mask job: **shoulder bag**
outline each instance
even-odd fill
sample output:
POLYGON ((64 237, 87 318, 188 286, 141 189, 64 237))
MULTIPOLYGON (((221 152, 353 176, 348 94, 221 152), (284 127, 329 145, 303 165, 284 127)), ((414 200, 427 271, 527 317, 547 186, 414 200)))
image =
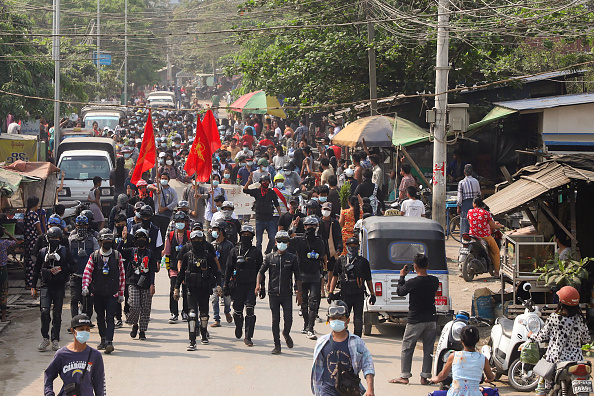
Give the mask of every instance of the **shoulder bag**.
POLYGON ((84 380, 87 370, 91 355, 93 349, 89 346, 89 353, 83 372, 80 383, 76 382, 69 383, 64 386, 63 391, 64 396, 82 396, 81 389, 81 385, 84 380))
MULTIPOLYGON (((361 396, 360 383, 360 379, 358 375, 354 371, 352 367, 346 367, 341 361, 338 355, 336 373, 337 371, 335 388, 338 393, 342 396, 361 396)), ((331 333, 329 338, 331 345, 333 351, 335 348, 332 334, 331 333)), ((352 360, 354 357, 351 357, 352 360)))

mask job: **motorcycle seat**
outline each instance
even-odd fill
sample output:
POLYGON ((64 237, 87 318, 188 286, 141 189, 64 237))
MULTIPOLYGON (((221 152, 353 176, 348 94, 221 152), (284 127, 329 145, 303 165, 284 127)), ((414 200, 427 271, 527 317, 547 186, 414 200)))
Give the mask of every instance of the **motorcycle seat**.
POLYGON ((498 323, 502 324, 501 325, 503 335, 507 337, 507 338, 511 338, 512 336, 514 321, 503 317, 498 319, 498 323))

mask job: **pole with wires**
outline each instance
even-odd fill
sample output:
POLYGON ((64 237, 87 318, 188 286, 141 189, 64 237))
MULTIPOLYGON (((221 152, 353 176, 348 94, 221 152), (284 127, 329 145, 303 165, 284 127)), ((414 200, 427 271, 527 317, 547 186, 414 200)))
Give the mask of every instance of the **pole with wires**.
MULTIPOLYGON (((100 77, 101 62, 100 49, 100 0, 97 0, 97 29, 96 27, 97 35, 97 51, 96 55, 97 79, 97 84, 99 85, 101 80, 100 77)), ((98 101, 100 98, 100 89, 98 89, 98 101)))
POLYGON ((375 34, 374 23, 370 21, 371 19, 371 1, 367 0, 365 5, 366 13, 368 36, 368 49, 369 75, 370 109, 370 115, 373 116, 378 114, 377 101, 377 89, 376 66, 376 57, 375 48, 373 47, 375 34))
POLYGON ((128 91, 127 93, 128 85, 128 0, 125 0, 125 30, 124 53, 125 51, 124 58, 125 56, 124 63, 124 88, 124 105, 127 105, 128 101, 128 91))
POLYGON ((52 53, 55 67, 54 74, 54 130, 54 147, 52 149, 55 157, 60 140, 60 35, 60 0, 54 0, 53 9, 54 7, 53 30, 53 42, 52 53))

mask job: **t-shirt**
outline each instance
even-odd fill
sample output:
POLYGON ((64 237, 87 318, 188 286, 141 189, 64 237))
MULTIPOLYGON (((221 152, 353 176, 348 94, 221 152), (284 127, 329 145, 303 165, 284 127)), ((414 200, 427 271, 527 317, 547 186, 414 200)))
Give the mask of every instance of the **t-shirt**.
POLYGON ((482 208, 474 208, 469 210, 467 216, 469 224, 469 234, 474 236, 481 237, 486 237, 491 236, 491 229, 489 223, 493 220, 491 213, 482 208))
POLYGON ((413 200, 412 199, 406 199, 402 204, 401 211, 404 212, 404 216, 417 217, 422 217, 425 213, 425 208, 423 202, 417 199, 413 200))
POLYGON ((60 348, 55 354, 53 359, 44 372, 44 394, 47 396, 54 396, 53 386, 53 382, 59 375, 64 384, 76 382, 81 383, 81 387, 81 394, 101 396, 105 394, 105 382, 104 365, 101 353, 93 348, 89 358, 89 345, 86 349, 80 352, 74 352, 65 347, 60 348), (82 376, 88 357, 89 361, 87 368, 87 373, 81 382, 82 376))
POLYGON ((251 148, 253 147, 254 137, 246 134, 247 135, 242 136, 241 141, 242 139, 242 145, 243 147, 243 143, 247 143, 249 148, 251 148))
POLYGON ((409 295, 409 311, 407 319, 408 323, 420 323, 437 321, 435 303, 435 294, 439 286, 439 279, 431 275, 426 276, 417 276, 408 280, 401 276, 398 281, 397 292, 398 296, 404 296, 409 295))
POLYGON ((340 342, 333 341, 333 342, 328 341, 322 349, 321 353, 323 360, 324 368, 322 376, 323 385, 322 386, 322 395, 327 396, 339 396, 339 393, 335 389, 338 358, 340 359, 342 367, 345 368, 352 367, 352 362, 348 345, 348 336, 344 341, 340 342))

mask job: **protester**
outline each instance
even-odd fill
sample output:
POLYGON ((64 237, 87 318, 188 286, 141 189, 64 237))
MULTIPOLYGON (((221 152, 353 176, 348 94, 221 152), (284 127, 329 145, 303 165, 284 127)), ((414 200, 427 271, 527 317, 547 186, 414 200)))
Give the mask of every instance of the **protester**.
POLYGON ((361 215, 361 210, 359 200, 356 196, 351 196, 349 200, 349 209, 343 209, 340 214, 339 223, 342 230, 343 249, 342 254, 345 255, 346 253, 346 241, 351 238, 355 236, 354 231, 355 223, 360 219, 361 215))
POLYGON ((269 239, 265 252, 266 254, 269 253, 274 245, 274 239, 278 225, 273 215, 275 207, 280 217, 282 213, 278 201, 277 194, 269 187, 271 180, 269 175, 264 175, 259 178, 260 188, 249 188, 253 175, 257 174, 255 171, 249 178, 247 183, 243 190, 243 192, 255 198, 254 208, 256 221, 256 246, 261 252, 264 231, 266 231, 269 239))
POLYGON ((407 189, 407 195, 408 199, 402 202, 401 211, 401 215, 405 216, 414 217, 425 217, 425 207, 422 201, 419 200, 417 194, 417 190, 415 186, 408 186, 407 189))
POLYGON ((100 176, 94 176, 93 179, 93 188, 89 192, 87 197, 87 201, 90 202, 89 208, 93 213, 94 217, 94 221, 98 223, 99 229, 102 229, 105 221, 101 208, 100 192, 99 188, 101 187, 102 179, 100 176))
MULTIPOLYGON (((219 220, 212 224, 211 232, 212 236, 213 244, 216 256, 219 260, 222 274, 226 273, 226 267, 232 250, 236 244, 227 239, 228 227, 225 220, 219 220)), ((224 312, 227 322, 230 323, 234 320, 230 313, 231 311, 231 300, 230 296, 220 296, 218 291, 213 293, 211 301, 212 302, 213 310, 214 322, 210 327, 220 327, 220 311, 219 300, 222 299, 224 307, 224 312)), ((237 232, 241 229, 237 228, 237 231, 232 231, 237 237, 237 232)), ((235 227, 235 224, 231 224, 235 227)))

